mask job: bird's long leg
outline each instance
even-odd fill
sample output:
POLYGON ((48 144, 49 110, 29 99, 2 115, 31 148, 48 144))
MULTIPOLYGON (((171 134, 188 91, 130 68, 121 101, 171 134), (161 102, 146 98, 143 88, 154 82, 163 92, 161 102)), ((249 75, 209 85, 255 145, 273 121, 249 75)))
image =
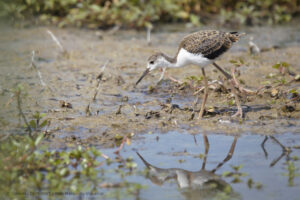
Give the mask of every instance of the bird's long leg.
POLYGON ((213 61, 213 65, 225 76, 228 80, 232 79, 232 76, 224 70, 218 65, 214 62, 213 61))
POLYGON ((161 71, 161 75, 157 83, 158 84, 162 81, 164 77, 166 72, 166 68, 162 68, 161 71))
POLYGON ((208 95, 208 83, 205 72, 204 68, 202 68, 202 72, 205 85, 205 90, 204 95, 201 106, 200 112, 198 118, 199 119, 201 119, 203 116, 205 106, 208 95))
POLYGON ((199 95, 196 95, 196 99, 194 101, 192 114, 190 120, 192 120, 194 118, 197 105, 199 101, 199 95))
POLYGON ((257 92, 251 91, 253 90, 246 89, 240 86, 240 85, 236 79, 235 74, 235 68, 232 69, 232 75, 231 75, 224 70, 218 65, 214 62, 213 61, 213 65, 228 79, 226 80, 231 80, 233 83, 235 88, 236 86, 240 92, 248 94, 252 94, 252 95, 256 93, 257 92))
POLYGON ((205 151, 202 165, 201 169, 204 170, 206 165, 208 150, 209 152, 209 145, 210 147, 209 143, 208 138, 206 134, 203 134, 203 138, 205 147, 205 151))
POLYGON ((243 117, 243 113, 241 105, 239 98, 237 94, 237 91, 235 87, 231 84, 230 83, 231 90, 235 98, 235 100, 237 107, 238 111, 231 117, 238 117, 242 118, 243 117))
POLYGON ((256 92, 253 91, 248 89, 244 88, 241 86, 240 85, 235 76, 236 67, 233 67, 232 70, 232 78, 233 84, 237 87, 239 91, 243 93, 252 95, 256 93, 256 92))
MULTIPOLYGON (((214 86, 218 84, 222 86, 224 84, 220 81, 218 80, 214 80, 210 82, 208 82, 208 84, 209 88, 215 90, 217 87, 218 86, 214 86)), ((192 94, 195 95, 201 92, 206 88, 204 86, 200 88, 195 92, 192 94)))
POLYGON ((182 84, 183 82, 174 78, 174 77, 167 75, 166 68, 162 68, 161 70, 162 72, 160 77, 157 83, 157 85, 162 81, 165 76, 167 76, 167 78, 176 83, 182 84))
POLYGON ((265 148, 265 144, 268 139, 268 136, 265 136, 265 137, 262 143, 261 142, 261 147, 264 153, 266 158, 268 158, 268 153, 265 148))
POLYGON ((216 166, 217 167, 210 171, 213 173, 221 167, 228 161, 232 158, 234 151, 236 146, 237 140, 238 139, 236 135, 234 138, 234 139, 233 143, 232 143, 229 151, 227 155, 223 161, 216 166))
MULTIPOLYGON (((243 92, 243 88, 238 84, 236 79, 233 73, 232 76, 226 72, 218 65, 214 62, 213 65, 220 71, 221 71, 228 80, 230 83, 231 90, 235 98, 236 103, 238 110, 232 117, 236 117, 238 116, 242 118, 243 116, 243 114, 240 101, 238 95, 237 96, 237 91, 235 87, 236 85, 239 89, 239 91, 243 92)), ((235 71, 231 71, 233 72, 235 71)))
POLYGON ((168 80, 169 79, 174 82, 179 84, 183 84, 183 82, 171 76, 168 76, 168 80))
POLYGON ((161 75, 158 82, 160 82, 164 77, 166 72, 166 68, 163 68, 162 71, 161 75))

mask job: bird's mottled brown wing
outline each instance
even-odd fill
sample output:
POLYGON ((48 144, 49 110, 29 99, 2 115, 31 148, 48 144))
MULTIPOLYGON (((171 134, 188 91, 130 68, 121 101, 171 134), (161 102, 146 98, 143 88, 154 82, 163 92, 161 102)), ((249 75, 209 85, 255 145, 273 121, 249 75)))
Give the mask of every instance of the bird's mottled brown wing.
POLYGON ((230 48, 233 42, 230 37, 231 34, 229 33, 224 32, 220 31, 200 31, 191 34, 185 37, 181 42, 179 46, 179 51, 181 47, 191 53, 198 54, 202 53, 201 54, 207 58, 211 59, 215 59, 230 48))

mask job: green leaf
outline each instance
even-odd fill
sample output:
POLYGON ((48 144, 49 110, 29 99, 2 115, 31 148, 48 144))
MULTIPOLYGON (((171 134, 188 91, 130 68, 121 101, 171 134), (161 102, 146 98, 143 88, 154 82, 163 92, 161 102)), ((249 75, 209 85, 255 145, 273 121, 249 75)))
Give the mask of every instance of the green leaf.
POLYGON ((287 68, 291 65, 285 62, 281 62, 281 66, 287 68))
POLYGON ((44 120, 40 125, 40 129, 41 128, 45 127, 48 123, 49 121, 48 120, 44 120))
POLYGON ((92 4, 90 7, 91 10, 95 12, 99 12, 98 13, 102 11, 100 10, 102 10, 100 6, 95 4, 92 4))
POLYGON ((243 167, 242 163, 241 165, 236 165, 238 166, 231 165, 232 169, 236 171, 237 172, 243 167))
POLYGON ((36 124, 35 120, 31 120, 29 123, 30 127, 34 129, 36 129, 36 124))
POLYGON ((114 138, 116 139, 114 140, 122 140, 123 138, 124 137, 118 134, 116 134, 114 138))
POLYGON ((44 135, 43 134, 39 134, 37 138, 35 140, 34 145, 37 146, 38 146, 39 142, 40 143, 44 137, 44 135))
POLYGON ((253 182, 252 178, 249 178, 247 182, 248 187, 251 188, 252 188, 253 182))
POLYGON ((227 177, 231 175, 231 172, 227 171, 223 172, 222 176, 225 177, 227 177))
POLYGON ((288 91, 290 92, 288 93, 293 94, 297 94, 297 90, 294 88, 288 91))
POLYGON ((59 173, 60 176, 66 176, 68 174, 69 170, 66 168, 64 168, 60 170, 59 173))
POLYGON ((287 68, 291 65, 285 62, 280 62, 272 66, 272 68, 277 69, 279 69, 281 67, 287 68))
POLYGON ((199 17, 197 15, 191 14, 190 17, 190 21, 193 25, 198 26, 200 25, 199 17))
POLYGON ((245 63, 243 59, 241 57, 239 60, 241 64, 244 64, 245 63))
POLYGON ((235 60, 230 60, 229 62, 233 64, 237 64, 238 62, 235 60))
POLYGON ((262 184, 259 182, 258 181, 255 185, 255 188, 259 190, 262 188, 262 184))
POLYGON ((279 63, 274 65, 273 64, 272 68, 277 69, 279 69, 280 65, 279 63))

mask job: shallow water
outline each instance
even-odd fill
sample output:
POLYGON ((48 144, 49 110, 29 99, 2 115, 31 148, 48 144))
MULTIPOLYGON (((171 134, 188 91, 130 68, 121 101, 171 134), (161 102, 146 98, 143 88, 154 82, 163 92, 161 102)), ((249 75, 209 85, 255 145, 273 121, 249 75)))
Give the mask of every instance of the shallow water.
MULTIPOLYGON (((125 157, 132 156, 137 163, 140 170, 146 167, 136 153, 137 149, 144 159, 152 165, 158 168, 169 169, 162 172, 157 172, 152 176, 162 177, 166 174, 172 178, 164 181, 160 181, 161 186, 156 184, 150 180, 140 176, 131 177, 132 181, 140 183, 147 186, 147 189, 140 190, 139 199, 244 199, 268 199, 276 200, 287 199, 294 200, 299 199, 299 195, 300 177, 296 177, 289 183, 287 164, 287 160, 294 164, 298 169, 296 173, 299 175, 300 161, 296 160, 300 154, 300 138, 295 134, 290 133, 277 135, 268 138, 262 146, 265 136, 248 134, 238 137, 236 143, 232 158, 226 162, 216 170, 215 174, 221 176, 216 179, 224 182, 233 188, 229 194, 221 190, 209 189, 203 187, 196 184, 192 184, 187 187, 180 188, 180 183, 177 175, 171 176, 176 171, 184 171, 189 182, 194 181, 199 174, 204 173, 201 170, 204 158, 199 157, 200 154, 204 155, 205 149, 203 134, 191 135, 186 133, 170 132, 163 134, 147 134, 136 140, 129 146, 125 146, 120 155, 125 157), (238 172, 246 174, 240 177, 241 182, 233 183, 233 177, 223 177, 225 173, 234 171, 232 166, 242 166, 238 172), (280 144, 291 150, 290 153, 284 151, 280 144), (252 179, 253 183, 251 189, 248 183, 248 179, 252 179), (261 189, 258 185, 261 184, 261 189)), ((234 140, 235 136, 229 136, 217 134, 209 134, 207 137, 209 142, 209 146, 205 170, 210 171, 216 168, 218 164, 223 162, 229 151, 234 140)), ((103 152, 111 156, 113 155, 111 149, 104 149, 103 152)))

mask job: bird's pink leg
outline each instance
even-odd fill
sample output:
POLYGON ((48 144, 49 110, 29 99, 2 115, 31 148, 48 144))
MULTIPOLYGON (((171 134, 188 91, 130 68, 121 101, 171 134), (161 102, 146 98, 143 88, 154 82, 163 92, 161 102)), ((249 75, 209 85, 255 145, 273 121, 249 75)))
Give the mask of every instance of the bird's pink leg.
POLYGON ((203 78, 205 84, 205 88, 204 95, 201 106, 200 112, 198 118, 199 119, 201 119, 203 116, 206 102, 208 95, 208 83, 205 72, 204 68, 202 68, 202 72, 203 76, 204 80, 203 78))
POLYGON ((171 76, 167 75, 167 71, 166 73, 166 68, 162 68, 161 71, 162 72, 160 77, 157 83, 158 85, 166 75, 168 76, 167 77, 167 78, 176 83, 182 84, 183 82, 179 80, 178 80, 171 76))
POLYGON ((232 81, 235 87, 239 89, 238 90, 242 93, 244 93, 250 95, 256 94, 256 92, 252 91, 253 90, 242 88, 244 87, 240 86, 239 82, 237 80, 235 75, 236 67, 233 67, 231 71, 232 73, 232 81))
POLYGON ((161 75, 157 83, 158 84, 162 81, 164 77, 166 72, 166 68, 160 68, 161 74, 161 75))
POLYGON ((232 75, 229 74, 218 65, 214 62, 213 63, 213 64, 227 79, 228 80, 230 81, 230 79, 233 85, 234 83, 234 87, 238 88, 238 89, 241 93, 245 93, 249 95, 250 95, 256 94, 257 93, 251 90, 247 89, 246 89, 240 86, 240 85, 237 80, 235 76, 235 72, 236 68, 233 68, 232 71, 232 75))
POLYGON ((243 113, 241 105, 239 98, 237 94, 237 90, 235 89, 233 85, 230 84, 231 89, 233 94, 235 98, 235 100, 237 107, 238 111, 233 115, 231 116, 234 117, 238 117, 242 118, 243 117, 243 113))

